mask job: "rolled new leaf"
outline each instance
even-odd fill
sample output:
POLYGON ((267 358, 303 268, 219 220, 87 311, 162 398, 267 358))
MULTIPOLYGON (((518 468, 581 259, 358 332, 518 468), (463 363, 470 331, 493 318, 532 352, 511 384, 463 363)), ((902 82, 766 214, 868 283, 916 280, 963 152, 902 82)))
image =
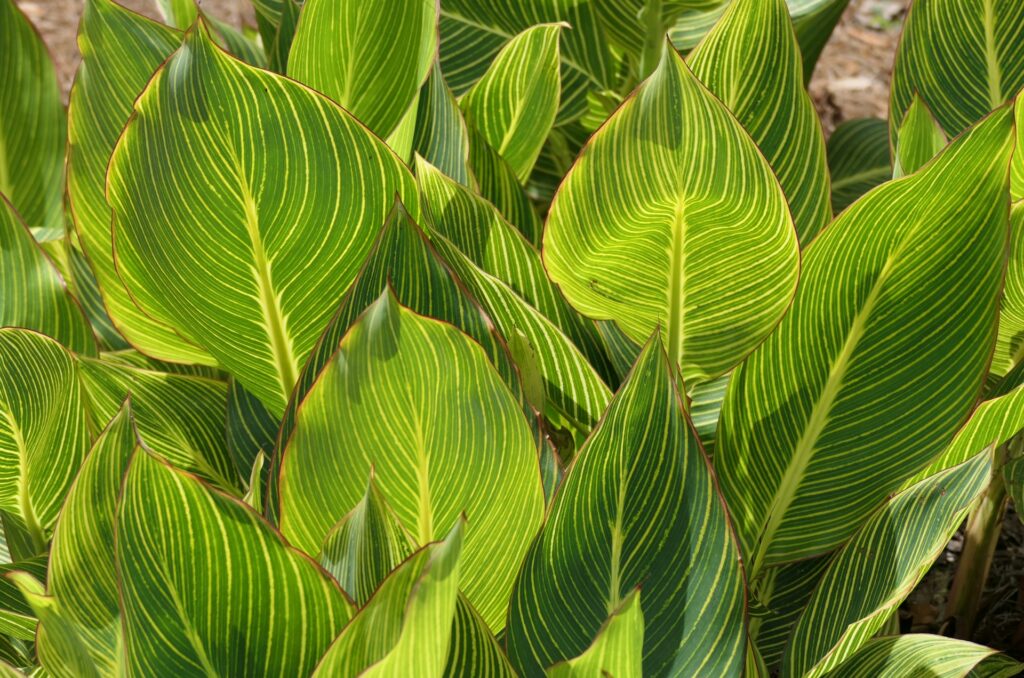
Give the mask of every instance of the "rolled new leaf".
POLYGON ((946 135, 932 115, 927 105, 921 97, 915 94, 897 133, 894 158, 893 177, 898 178, 917 171, 941 151, 947 142, 946 135))
POLYGON ((772 336, 733 373, 718 429, 715 461, 746 557, 748 575, 754 578, 766 567, 826 553, 847 539, 863 519, 903 482, 946 447, 978 398, 992 351, 1007 238, 1007 177, 1012 126, 1011 110, 1002 108, 951 145, 922 171, 877 189, 845 211, 805 252, 801 285, 790 311, 772 336), (854 472, 858 482, 839 482, 854 472), (864 436, 865 429, 885 434, 864 436))
POLYGON ((4 196, 0 193, 0 327, 9 326, 34 330, 51 337, 75 352, 86 354, 96 354, 96 340, 81 307, 69 291, 61 275, 36 241, 27 227, 4 196))
POLYGON ((115 212, 115 242, 118 271, 141 308, 205 348, 276 416, 281 414, 296 382, 300 368, 345 290, 354 278, 397 194, 413 198, 414 180, 399 159, 356 120, 326 98, 287 79, 237 62, 214 45, 202 20, 188 34, 180 50, 160 69, 136 103, 136 112, 111 157, 108 196, 115 212))
POLYGON ((831 195, 834 212, 841 212, 871 189, 892 178, 892 172, 887 122, 872 117, 845 121, 833 131, 827 145, 828 164, 831 175, 831 195))
POLYGON ((585 678, 591 676, 612 676, 616 678, 638 678, 642 676, 642 659, 644 623, 639 590, 629 594, 618 610, 611 615, 590 647, 578 657, 555 665, 547 670, 548 678, 585 678))
POLYGON ((389 2, 365 2, 361 0, 307 0, 302 8, 301 18, 296 29, 288 58, 288 74, 333 99, 382 139, 390 136, 416 100, 437 52, 437 0, 400 0, 389 2))
POLYGON ((880 678, 905 678, 911 676, 927 675, 932 678, 963 678, 970 676, 993 678, 1009 678, 1018 674, 1024 666, 1013 659, 990 648, 961 640, 929 634, 909 634, 897 636, 879 637, 867 642, 861 650, 829 675, 838 678, 860 678, 865 675, 880 678))
POLYGON ((502 629, 510 591, 520 562, 542 518, 544 502, 535 442, 519 405, 478 344, 449 324, 419 316, 401 306, 389 288, 349 330, 297 411, 295 427, 282 455, 279 479, 281 529, 290 542, 309 553, 317 553, 332 525, 360 502, 372 466, 382 495, 419 546, 444 536, 464 512, 473 527, 465 540, 460 587, 492 629, 502 629))
POLYGON ((769 334, 790 304, 799 272, 799 253, 796 235, 784 195, 767 162, 738 122, 690 71, 667 43, 659 67, 590 140, 561 186, 551 206, 544 238, 544 260, 550 275, 577 310, 590 317, 614 320, 635 342, 642 342, 659 325, 671 361, 678 363, 687 382, 707 381, 728 371, 769 334))
POLYGON ((355 611, 334 581, 309 558, 292 548, 249 507, 204 485, 192 475, 176 470, 143 450, 137 451, 129 465, 117 511, 117 567, 123 619, 125 659, 134 675, 238 675, 283 676, 309 675, 321 655, 355 611), (231 562, 230 568, 217 565, 231 562))
POLYGON ((832 218, 824 139, 819 119, 804 84, 800 53, 785 0, 733 0, 721 19, 686 59, 693 72, 729 109, 750 134, 776 174, 789 203, 800 242, 805 246, 832 218))
POLYGON ((89 448, 89 437, 78 367, 74 357, 56 341, 31 331, 4 327, 0 332, 0 511, 11 514, 25 524, 34 553, 43 552, 64 499, 89 448))
POLYGON ((643 673, 648 676, 681 675, 737 676, 742 673, 746 648, 744 588, 737 547, 710 466, 684 413, 674 374, 657 335, 651 339, 601 421, 575 459, 550 505, 544 528, 531 547, 513 592, 507 633, 509 653, 514 665, 525 676, 542 675, 545 668, 585 653, 606 620, 638 585, 644 590, 643 673))

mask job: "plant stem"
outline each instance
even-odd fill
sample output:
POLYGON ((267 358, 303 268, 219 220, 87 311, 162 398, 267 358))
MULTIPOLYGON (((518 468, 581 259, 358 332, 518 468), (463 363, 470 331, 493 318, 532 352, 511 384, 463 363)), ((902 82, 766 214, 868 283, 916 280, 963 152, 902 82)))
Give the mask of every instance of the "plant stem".
POLYGON ((655 70, 660 59, 663 43, 665 30, 662 24, 662 0, 647 0, 642 11, 645 30, 645 39, 639 65, 639 77, 642 81, 655 70))

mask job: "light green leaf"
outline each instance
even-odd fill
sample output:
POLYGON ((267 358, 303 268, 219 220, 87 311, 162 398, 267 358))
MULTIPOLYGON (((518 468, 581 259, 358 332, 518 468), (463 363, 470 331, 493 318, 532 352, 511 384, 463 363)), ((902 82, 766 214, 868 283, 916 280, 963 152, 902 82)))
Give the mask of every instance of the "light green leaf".
POLYGON ((480 132, 469 126, 468 131, 470 139, 470 168, 478 183, 479 194, 495 205, 508 221, 512 224, 535 246, 540 247, 543 225, 531 201, 512 168, 483 138, 480 132))
POLYGON ((141 308, 204 347, 276 416, 282 413, 301 366, 341 297, 354 278, 397 193, 413 199, 416 184, 399 159, 357 121, 331 101, 283 77, 247 66, 216 48, 200 20, 175 55, 160 69, 136 103, 136 112, 111 157, 108 192, 115 214, 118 271, 141 308))
POLYGON ((460 593, 457 602, 454 621, 451 632, 445 678, 462 678, 469 676, 476 678, 516 678, 516 675, 502 649, 484 621, 464 596, 460 593))
POLYGON ((0 293, 0 326, 12 326, 35 330, 52 337, 72 350, 86 354, 96 354, 96 340, 81 308, 66 286, 64 280, 54 265, 37 243, 10 203, 0 193, 0 293))
POLYGON ((209 354, 140 310, 129 296, 115 267, 112 248, 111 211, 105 196, 107 165, 116 142, 132 112, 132 104, 159 65, 181 44, 180 33, 125 9, 110 0, 85 0, 78 39, 83 60, 71 91, 68 121, 68 185, 69 205, 82 248, 95 275, 104 304, 115 327, 133 345, 158 358, 185 363, 217 364, 209 354))
POLYGON ((644 621, 640 603, 640 594, 638 590, 629 594, 618 610, 612 613, 589 648, 578 657, 555 665, 547 670, 549 678, 589 678, 593 676, 610 676, 614 678, 638 678, 642 676, 642 654, 644 637, 644 621))
POLYGON ((553 123, 558 109, 560 84, 559 67, 559 38, 563 24, 547 24, 533 27, 516 36, 503 47, 482 77, 461 97, 460 104, 468 124, 478 130, 485 141, 507 161, 522 184, 527 180, 553 123))
POLYGON ((404 527, 420 546, 447 533, 463 511, 474 526, 466 539, 461 588, 493 629, 501 629, 514 576, 543 515, 543 497, 536 446, 517 402, 478 344, 450 325, 417 315, 401 306, 389 288, 346 333, 335 354, 298 408, 294 430, 283 452, 279 481, 282 531, 293 544, 309 553, 317 553, 330 527, 362 499, 371 465, 382 493, 404 527))
POLYGON ((34 27, 18 8, 15 0, 0 0, 0 69, 3 85, 0 89, 0 192, 10 200, 37 238, 50 233, 63 234, 63 172, 66 131, 65 116, 54 67, 46 47, 34 27))
POLYGON ((47 572, 47 555, 42 555, 14 563, 0 564, 0 634, 24 641, 35 641, 38 622, 35 613, 15 584, 7 575, 17 571, 26 572, 37 579, 45 579, 47 572))
POLYGON ((121 590, 126 662, 140 675, 237 675, 284 676, 307 675, 353 612, 336 583, 304 555, 288 546, 281 536, 247 506, 204 485, 193 476, 173 468, 143 450, 136 452, 127 473, 117 515, 117 563, 121 590), (211 563, 231 563, 231 567, 210 567, 211 563))
POLYGON ((734 0, 712 30, 686 59, 694 73, 729 109, 750 134, 774 171, 788 200, 801 244, 806 245, 832 218, 824 138, 816 111, 803 83, 800 54, 785 0, 734 0))
POLYGON ((667 43, 660 67, 594 135, 561 186, 549 213, 544 239, 544 260, 550 275, 577 310, 590 317, 615 320, 631 339, 640 343, 659 325, 670 357, 689 384, 712 379, 728 371, 769 334, 787 309, 795 289, 800 266, 796 233, 779 183, 746 132, 720 101, 707 91, 667 43))
POLYGON ((716 435, 721 411, 730 378, 728 373, 714 380, 698 384, 694 387, 689 395, 691 399, 689 412, 694 428, 698 435, 707 454, 713 456, 716 435))
MULTIPOLYGON (((1024 362, 1024 201, 1019 201, 1011 207, 1010 220, 1010 249, 1005 276, 1003 297, 1000 313, 998 337, 991 371, 999 375, 1004 375, 1017 365, 1024 362)), ((1024 153, 1024 146, 1021 146, 1019 152, 1024 153)), ((1024 110, 1024 106, 1019 106, 1018 110, 1024 110)))
POLYGON ((428 544, 411 556, 383 582, 370 601, 352 620, 330 647, 320 662, 314 675, 329 678, 408 676, 440 678, 444 671, 461 576, 464 520, 459 518, 443 542, 428 544))
POLYGON ((998 651, 969 642, 941 636, 922 634, 903 635, 876 638, 867 642, 859 652, 829 675, 835 678, 861 678, 866 675, 875 678, 916 678, 925 674, 931 678, 1009 678, 1018 674, 1024 666, 998 651))
POLYGON ((42 627, 47 628, 48 641, 62 657, 66 658, 67 674, 56 673, 77 678, 98 678, 101 674, 97 671, 88 654, 87 649, 73 627, 63 618, 61 609, 55 598, 46 595, 43 585, 33 576, 25 572, 15 571, 5 576, 16 585, 39 619, 42 627))
POLYGON ((269 467, 269 463, 266 455, 261 451, 257 455, 254 461, 249 476, 247 489, 242 498, 243 502, 252 507, 255 512, 262 514, 264 510, 263 491, 265 483, 266 471, 269 467))
POLYGON ((585 652, 609 615, 614 613, 633 589, 642 584, 644 595, 643 667, 645 676, 740 676, 746 649, 744 586, 736 544, 708 462, 685 415, 672 371, 656 335, 649 343, 601 421, 575 459, 553 500, 543 529, 530 550, 513 593, 507 635, 510 658, 524 676, 541 675, 543 668, 585 652))
POLYGON ((362 0, 305 0, 288 59, 288 74, 333 99, 383 139, 389 136, 415 101, 437 51, 437 0, 392 0, 388 2, 366 2, 362 0))
POLYGON ((887 122, 874 118, 860 118, 841 123, 833 132, 827 144, 828 163, 831 174, 831 197, 834 211, 838 214, 870 190, 892 178, 892 173, 887 122))
POLYGON ((1016 148, 1011 166, 1011 200, 1016 201, 1024 200, 1024 104, 1020 104, 1024 99, 1018 94, 1015 104, 1016 130, 1016 148))
POLYGON ((747 574, 754 580, 763 568, 826 553, 847 539, 865 517, 901 484, 946 447, 975 402, 991 355, 1007 234, 1007 180, 1012 122, 1009 109, 1003 108, 952 145, 922 171, 879 188, 847 209, 804 252, 802 281, 792 308, 774 333, 733 374, 717 431, 716 466, 747 559, 747 574), (884 435, 865 436, 863 431, 881 431, 884 435))
POLYGON ((182 30, 186 29, 194 23, 198 14, 198 9, 195 0, 155 0, 155 3, 166 23, 171 26, 182 30))
POLYGON ((72 355, 52 339, 28 330, 0 328, 0 510, 10 513, 24 523, 36 553, 42 552, 62 504, 89 446, 84 404, 78 378, 78 367, 72 355))
POLYGON ((991 447, 965 463, 930 477, 893 497, 871 516, 833 557, 792 633, 783 664, 783 675, 813 678, 826 674, 852 655, 883 626, 939 556, 977 498, 987 487, 992 469, 991 447), (844 595, 854 589, 858 592, 856 596, 844 595))
POLYGON ((949 136, 955 136, 1015 95, 1024 85, 1024 4, 1013 0, 977 0, 972 2, 943 0, 922 0, 913 4, 906 18, 894 65, 890 99, 890 134, 894 138, 915 93, 927 102, 935 118, 949 136))
POLYGON ((94 430, 98 430, 117 413, 124 399, 131 394, 134 420, 149 449, 181 469, 192 472, 228 492, 240 494, 242 476, 237 473, 228 453, 224 431, 226 412, 227 386, 224 382, 204 377, 172 374, 155 370, 122 366, 107 361, 82 358, 80 362, 80 375, 88 401, 94 430))
POLYGON ((414 550, 411 539, 397 519, 378 488, 372 470, 364 498, 331 528, 324 540, 318 559, 323 566, 359 606, 365 605, 382 581, 414 550))
POLYGON ((932 115, 927 105, 919 95, 915 94, 897 133, 893 166, 893 178, 900 178, 921 168, 946 146, 947 137, 932 115))
POLYGON ((413 145, 413 150, 454 180, 466 186, 473 184, 469 168, 469 138, 467 128, 458 104, 446 83, 439 62, 435 62, 420 92, 413 145))

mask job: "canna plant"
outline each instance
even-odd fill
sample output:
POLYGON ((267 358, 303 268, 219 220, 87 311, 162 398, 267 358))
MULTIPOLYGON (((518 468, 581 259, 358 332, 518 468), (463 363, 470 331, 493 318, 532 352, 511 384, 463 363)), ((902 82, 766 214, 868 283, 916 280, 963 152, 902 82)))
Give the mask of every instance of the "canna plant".
POLYGON ((970 641, 1008 498, 1024 500, 1024 110, 1024 5, 1014 0, 914 0, 895 59, 889 120, 848 120, 826 141, 804 85, 847 0, 391 0, 252 0, 257 29, 236 30, 187 0, 158 0, 162 24, 107 0, 86 0, 77 40, 82 58, 65 110, 47 49, 13 0, 0 0, 0 667, 4 675, 105 676, 1012 676, 1024 669, 1014 658, 970 641), (904 633, 898 610, 962 524, 966 540, 940 634, 904 633))

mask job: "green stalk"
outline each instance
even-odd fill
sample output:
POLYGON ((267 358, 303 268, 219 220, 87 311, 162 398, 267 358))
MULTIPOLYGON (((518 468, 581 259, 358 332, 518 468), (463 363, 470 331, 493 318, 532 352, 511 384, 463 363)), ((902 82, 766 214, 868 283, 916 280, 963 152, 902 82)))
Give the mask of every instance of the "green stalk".
POLYGON ((661 18, 662 12, 662 0, 647 0, 641 15, 645 28, 645 38, 639 65, 639 76, 642 81, 655 70, 660 59, 665 31, 661 18))

